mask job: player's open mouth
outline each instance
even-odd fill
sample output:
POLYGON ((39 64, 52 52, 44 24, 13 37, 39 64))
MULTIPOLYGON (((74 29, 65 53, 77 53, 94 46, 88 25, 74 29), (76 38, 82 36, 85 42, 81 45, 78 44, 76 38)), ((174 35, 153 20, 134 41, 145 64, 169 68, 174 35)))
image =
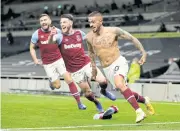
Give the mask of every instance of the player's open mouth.
POLYGON ((43 26, 47 26, 47 24, 43 24, 43 26))
POLYGON ((43 24, 43 28, 46 29, 48 28, 48 24, 43 24))
POLYGON ((68 28, 65 26, 61 26, 62 31, 63 30, 66 30, 68 28))
POLYGON ((96 30, 96 27, 92 27, 93 30, 96 30))

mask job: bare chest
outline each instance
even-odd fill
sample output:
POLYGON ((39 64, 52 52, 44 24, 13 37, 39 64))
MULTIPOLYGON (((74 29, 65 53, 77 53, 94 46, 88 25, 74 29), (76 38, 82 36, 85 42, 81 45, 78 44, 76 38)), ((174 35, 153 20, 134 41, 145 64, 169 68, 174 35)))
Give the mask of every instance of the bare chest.
POLYGON ((100 36, 94 37, 93 42, 93 47, 97 49, 98 48, 108 48, 112 46, 113 46, 114 43, 116 39, 116 36, 113 34, 107 33, 105 34, 104 34, 100 36))

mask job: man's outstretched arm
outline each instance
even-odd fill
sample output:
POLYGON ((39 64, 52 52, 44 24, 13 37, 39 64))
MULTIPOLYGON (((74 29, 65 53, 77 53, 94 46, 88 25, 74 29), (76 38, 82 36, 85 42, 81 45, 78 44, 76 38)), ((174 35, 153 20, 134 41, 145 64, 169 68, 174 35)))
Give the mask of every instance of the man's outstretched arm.
POLYGON ((140 60, 139 59, 139 64, 141 64, 141 65, 145 63, 146 61, 147 54, 145 50, 144 49, 144 48, 139 40, 128 32, 120 28, 115 28, 115 31, 118 37, 129 40, 131 40, 134 45, 142 52, 142 56, 140 60))

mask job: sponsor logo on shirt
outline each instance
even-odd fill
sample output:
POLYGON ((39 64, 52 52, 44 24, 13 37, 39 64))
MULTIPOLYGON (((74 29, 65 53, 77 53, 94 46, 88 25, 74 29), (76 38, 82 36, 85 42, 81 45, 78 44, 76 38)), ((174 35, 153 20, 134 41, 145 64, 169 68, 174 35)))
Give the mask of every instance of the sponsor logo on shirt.
POLYGON ((48 44, 48 40, 44 41, 40 41, 41 44, 48 44))
POLYGON ((81 44, 72 44, 68 45, 64 44, 64 49, 68 49, 77 48, 81 48, 81 44))

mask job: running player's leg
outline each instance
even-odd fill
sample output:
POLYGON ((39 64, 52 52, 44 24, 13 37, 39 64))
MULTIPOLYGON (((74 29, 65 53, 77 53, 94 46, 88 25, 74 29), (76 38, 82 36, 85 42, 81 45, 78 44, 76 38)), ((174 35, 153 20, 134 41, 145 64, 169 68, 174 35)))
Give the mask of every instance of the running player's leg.
MULTIPOLYGON (((100 87, 101 87, 101 92, 100 90, 101 94, 102 94, 106 97, 109 98, 109 99, 114 101, 115 99, 116 101, 116 96, 110 92, 106 90, 106 89, 108 85, 108 81, 107 83, 106 79, 98 67, 97 66, 97 71, 96 82, 98 82, 100 87)), ((85 68, 85 73, 87 77, 91 78, 92 76, 92 68, 90 63, 86 65, 85 68)))
POLYGON ((86 109, 86 106, 81 103, 80 97, 80 93, 79 93, 77 88, 74 82, 73 81, 71 76, 69 72, 66 71, 65 65, 63 59, 61 59, 57 61, 57 69, 61 76, 63 76, 64 79, 67 84, 68 84, 71 94, 75 99, 78 105, 78 108, 83 110, 86 109))
POLYGON ((121 92, 126 100, 129 102, 136 112, 137 115, 136 120, 137 123, 141 122, 146 116, 145 114, 139 106, 139 103, 138 105, 137 101, 134 96, 133 93, 130 88, 127 87, 124 79, 124 75, 123 77, 120 73, 118 76, 117 74, 114 78, 114 80, 116 88, 120 89, 121 92))
POLYGON ((81 103, 80 98, 80 93, 79 93, 75 83, 73 81, 71 77, 70 73, 66 72, 63 74, 64 79, 68 85, 71 93, 74 97, 76 100, 78 104, 79 109, 86 109, 86 106, 85 105, 81 103))
POLYGON ((79 71, 72 73, 71 74, 72 78, 74 81, 75 82, 76 82, 81 89, 85 95, 86 98, 90 101, 94 103, 99 112, 103 112, 103 109, 101 104, 95 97, 93 93, 90 88, 90 86, 87 81, 87 79, 84 72, 84 68, 80 69, 79 71))
POLYGON ((96 82, 98 82, 100 87, 101 87, 101 91, 100 89, 101 94, 103 94, 103 95, 111 100, 115 101, 116 100, 116 96, 110 92, 108 91, 107 90, 108 83, 106 79, 98 67, 97 66, 97 71, 96 82))
POLYGON ((139 106, 139 105, 134 95, 133 94, 133 93, 130 88, 127 87, 126 78, 127 78, 128 66, 127 62, 125 58, 121 56, 121 57, 117 58, 119 59, 115 61, 110 68, 111 69, 106 70, 107 75, 109 75, 109 78, 113 86, 114 84, 116 88, 120 89, 120 91, 123 95, 124 97, 130 104, 134 109, 136 112, 136 122, 138 123, 142 121, 146 116, 146 115, 139 106))
POLYGON ((145 104, 146 107, 149 113, 149 114, 154 115, 155 113, 155 111, 150 101, 149 97, 144 97, 140 95, 136 92, 132 91, 132 92, 136 99, 138 103, 142 103, 145 104))
POLYGON ((92 91, 91 90, 89 85, 88 82, 84 81, 79 83, 78 82, 79 87, 83 90, 85 97, 90 101, 94 103, 99 112, 104 112, 103 108, 101 104, 95 97, 92 91))

